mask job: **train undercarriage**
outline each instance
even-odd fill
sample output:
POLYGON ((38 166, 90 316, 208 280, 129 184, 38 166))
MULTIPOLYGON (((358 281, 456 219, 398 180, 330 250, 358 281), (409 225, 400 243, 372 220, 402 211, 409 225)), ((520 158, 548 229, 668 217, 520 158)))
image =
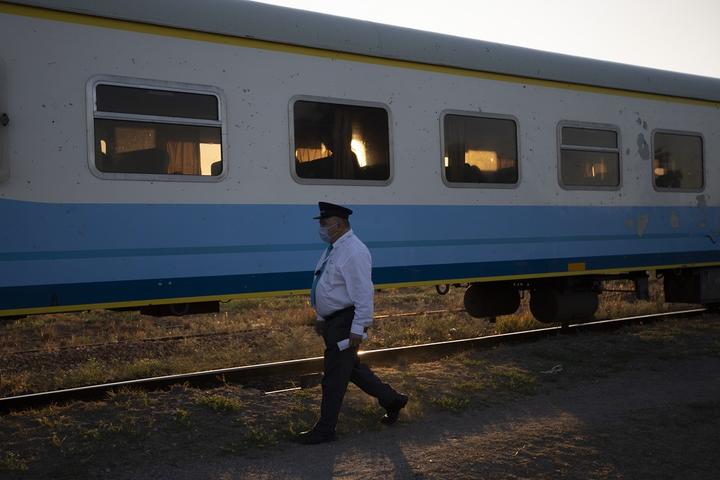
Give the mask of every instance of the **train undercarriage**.
MULTIPOLYGON (((530 296, 529 307, 534 318, 540 322, 567 324, 592 320, 599 307, 599 295, 604 292, 619 292, 634 293, 637 300, 648 300, 650 296, 648 271, 613 275, 581 276, 531 280, 492 282, 482 282, 467 284, 453 284, 454 288, 466 288, 464 298, 464 307, 471 316, 478 318, 493 318, 504 315, 511 315, 519 309, 522 296, 528 292, 530 296), (620 280, 632 282, 632 288, 625 290, 614 290, 605 288, 606 282, 620 280)), ((658 278, 662 278, 665 302, 670 303, 682 303, 701 304, 712 309, 720 309, 720 268, 658 270, 654 272, 658 278)), ((439 286, 435 289, 442 295, 449 291, 450 285, 439 286)))

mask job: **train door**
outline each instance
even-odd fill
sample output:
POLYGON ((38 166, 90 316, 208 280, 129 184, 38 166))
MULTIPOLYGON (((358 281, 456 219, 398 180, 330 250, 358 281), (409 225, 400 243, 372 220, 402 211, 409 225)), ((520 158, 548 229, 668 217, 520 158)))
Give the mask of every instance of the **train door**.
POLYGON ((9 137, 8 130, 10 119, 8 109, 8 96, 6 86, 5 65, 1 57, 0 60, 0 182, 6 180, 10 175, 8 141, 9 137))

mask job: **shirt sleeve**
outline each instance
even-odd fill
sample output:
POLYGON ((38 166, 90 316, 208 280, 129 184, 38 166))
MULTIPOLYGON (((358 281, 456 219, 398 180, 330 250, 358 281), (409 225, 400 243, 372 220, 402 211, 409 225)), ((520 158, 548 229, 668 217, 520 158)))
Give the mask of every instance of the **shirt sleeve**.
POLYGON ((341 269, 341 273, 345 281, 348 294, 355 308, 354 317, 351 328, 351 333, 359 335, 363 335, 365 328, 371 327, 373 320, 373 298, 374 290, 371 277, 372 271, 372 261, 369 251, 365 250, 360 250, 351 255, 341 269))

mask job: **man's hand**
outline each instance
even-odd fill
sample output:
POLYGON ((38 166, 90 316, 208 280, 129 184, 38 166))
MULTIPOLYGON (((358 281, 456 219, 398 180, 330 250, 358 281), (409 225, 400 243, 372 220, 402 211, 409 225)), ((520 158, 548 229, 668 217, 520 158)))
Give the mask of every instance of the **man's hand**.
POLYGON ((323 336, 325 329, 325 322, 316 320, 315 323, 315 330, 318 336, 323 336))
POLYGON ((350 333, 349 338, 349 343, 350 347, 356 348, 359 347, 361 343, 363 338, 362 335, 354 334, 355 333, 350 333))

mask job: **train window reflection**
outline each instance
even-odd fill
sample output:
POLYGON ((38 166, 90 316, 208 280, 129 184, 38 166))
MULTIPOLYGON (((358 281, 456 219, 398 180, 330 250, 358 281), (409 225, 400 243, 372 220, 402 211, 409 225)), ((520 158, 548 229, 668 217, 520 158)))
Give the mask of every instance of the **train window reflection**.
POLYGON ((614 188, 620 186, 620 155, 618 134, 615 130, 578 127, 561 127, 560 161, 560 176, 561 184, 566 187, 597 187, 614 188))
POLYGON ((388 113, 384 108, 303 100, 299 100, 293 104, 294 130, 294 154, 295 174, 302 179, 378 181, 387 181, 390 177, 390 161, 388 113))
POLYGON ((514 120, 502 118, 494 118, 447 114, 444 118, 444 168, 446 181, 450 183, 483 184, 515 184, 518 180, 518 157, 516 125, 514 120))
POLYGON ((216 95, 113 85, 98 84, 95 88, 94 122, 95 166, 99 172, 125 174, 202 176, 209 177, 221 175, 223 170, 222 147, 222 124, 220 120, 219 101, 216 95))
POLYGON ((701 137, 696 135, 661 132, 655 132, 653 142, 654 148, 653 169, 654 183, 657 188, 664 189, 675 189, 698 190, 703 189, 703 141, 701 137))

